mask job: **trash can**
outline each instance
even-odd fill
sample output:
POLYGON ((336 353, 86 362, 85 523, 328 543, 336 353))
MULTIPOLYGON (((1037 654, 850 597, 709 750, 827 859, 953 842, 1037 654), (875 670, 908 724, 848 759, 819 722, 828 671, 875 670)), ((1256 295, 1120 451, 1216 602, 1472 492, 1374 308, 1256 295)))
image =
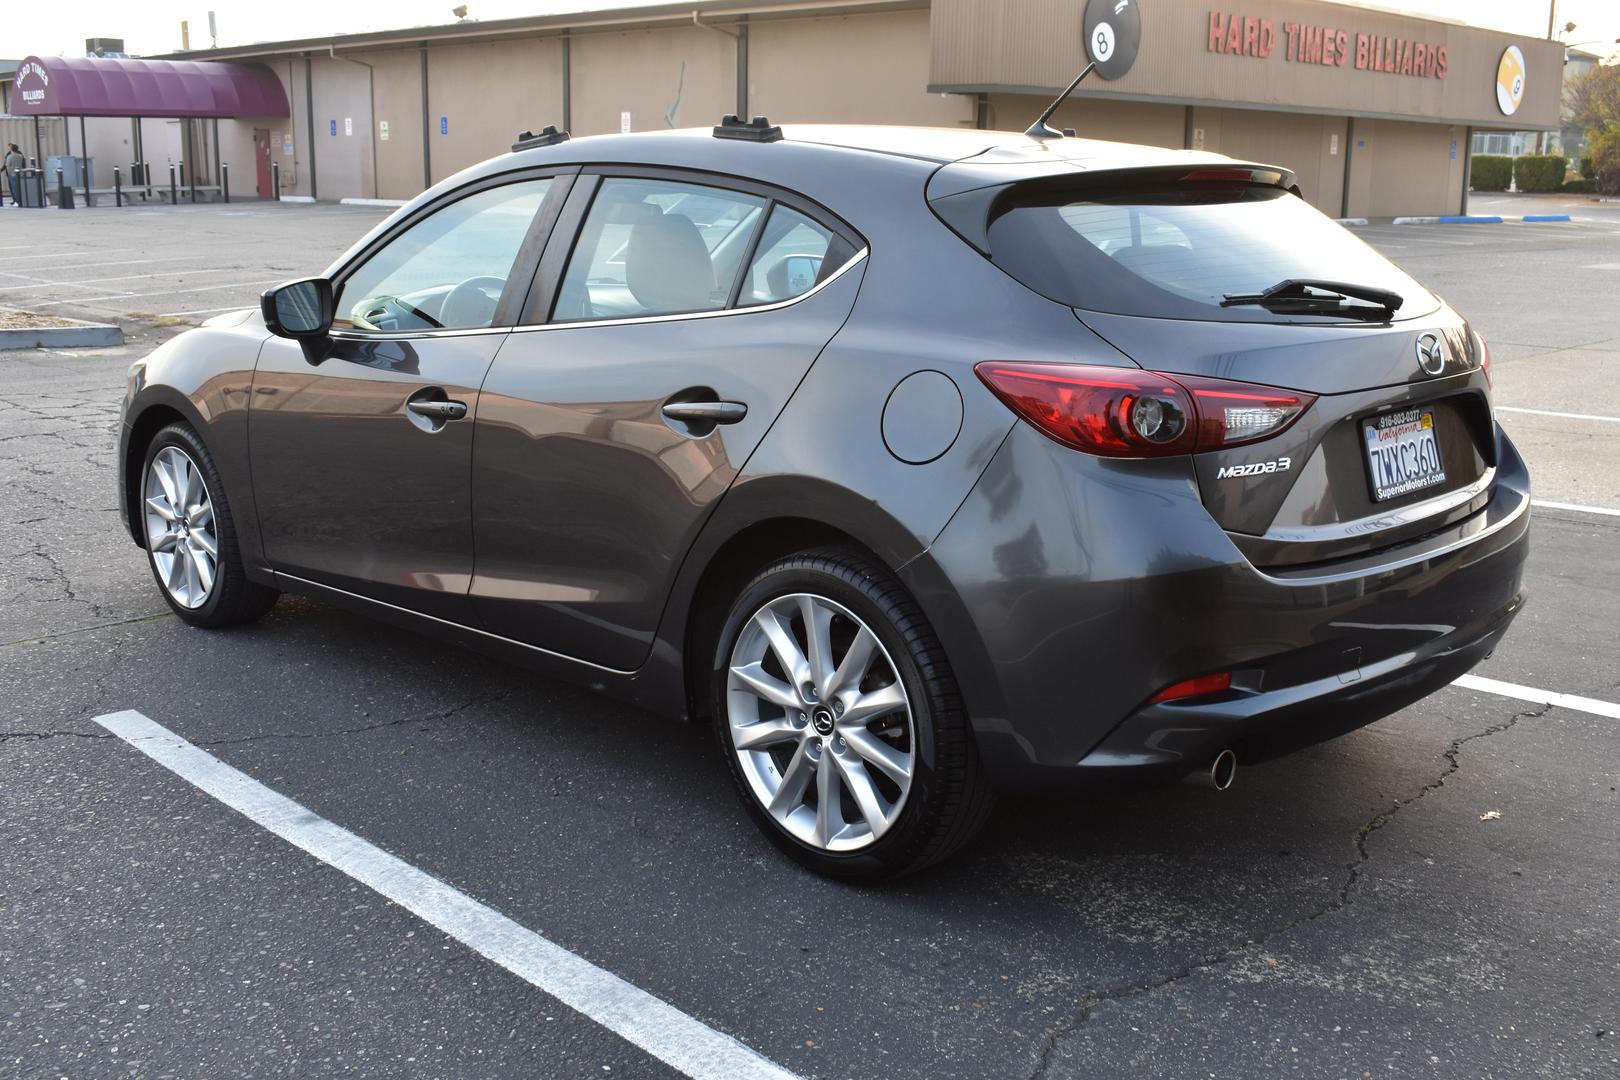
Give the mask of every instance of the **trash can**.
POLYGON ((44 192, 44 179, 39 169, 26 169, 20 175, 20 186, 21 206, 25 208, 43 208, 46 204, 44 192))

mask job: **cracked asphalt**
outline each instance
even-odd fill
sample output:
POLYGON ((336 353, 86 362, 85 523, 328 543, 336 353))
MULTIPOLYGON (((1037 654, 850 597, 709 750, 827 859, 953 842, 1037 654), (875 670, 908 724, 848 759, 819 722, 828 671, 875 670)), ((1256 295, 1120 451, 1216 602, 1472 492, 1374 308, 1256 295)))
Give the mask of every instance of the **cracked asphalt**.
MULTIPOLYGON (((0 352, 0 767, 0 1076, 664 1076, 668 1067, 194 789, 91 723, 96 715, 134 708, 267 785, 806 1077, 1616 1077, 1620 1067, 1620 720, 1452 687, 1371 727, 1280 761, 1245 769, 1225 795, 1183 787, 1071 802, 1003 801, 981 840, 947 866, 881 889, 818 880, 779 857, 746 821, 707 730, 669 724, 591 694, 305 600, 284 599, 263 623, 227 632, 190 631, 165 614, 140 552, 120 533, 111 479, 116 408, 128 362, 179 328, 125 313, 148 298, 56 308, 122 319, 131 343, 118 350, 0 352)), ((1592 209, 1570 227, 1374 227, 1362 233, 1470 314, 1493 344, 1498 405, 1620 418, 1620 276, 1581 267, 1620 263, 1620 213, 1592 209)), ((1526 611, 1482 676, 1620 702, 1620 517, 1538 509, 1526 611)), ((178 212, 23 214, 6 229, 43 252, 85 251, 83 266, 50 279, 104 277, 91 250, 161 250, 228 282, 314 271, 376 219, 342 208, 285 206, 231 219, 184 206, 178 212)), ((1502 412, 1535 471, 1538 499, 1620 509, 1620 424, 1502 412)), ((257 288, 216 290, 209 303, 250 302, 257 288)))

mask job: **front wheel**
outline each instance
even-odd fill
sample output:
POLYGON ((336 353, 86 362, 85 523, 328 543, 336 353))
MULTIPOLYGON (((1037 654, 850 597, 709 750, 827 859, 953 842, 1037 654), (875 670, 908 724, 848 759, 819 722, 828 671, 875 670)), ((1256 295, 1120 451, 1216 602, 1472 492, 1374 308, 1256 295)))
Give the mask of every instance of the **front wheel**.
POLYGON ((202 440, 188 424, 176 422, 160 430, 147 448, 141 480, 139 510, 152 571, 166 601, 178 617, 193 626, 222 627, 255 620, 265 614, 277 599, 278 592, 248 580, 239 555, 236 527, 216 464, 202 440))
POLYGON ((904 874, 944 858, 972 837, 992 806, 953 675, 939 643, 913 600, 887 570, 860 552, 829 548, 783 558, 760 573, 737 598, 719 638, 713 673, 714 711, 723 749, 750 815, 777 846, 810 869, 841 878, 872 880, 904 874))

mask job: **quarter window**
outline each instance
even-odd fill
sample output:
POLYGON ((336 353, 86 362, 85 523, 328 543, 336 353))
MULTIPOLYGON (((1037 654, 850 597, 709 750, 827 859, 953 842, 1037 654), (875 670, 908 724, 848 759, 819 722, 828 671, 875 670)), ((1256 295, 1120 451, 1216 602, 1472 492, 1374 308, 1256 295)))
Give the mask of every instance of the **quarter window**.
POLYGON ((830 230, 801 213, 783 205, 775 205, 739 297, 739 304, 744 306, 780 302, 803 294, 833 271, 848 257, 847 246, 830 230))
POLYGON ((341 284, 334 327, 359 331, 392 332, 490 327, 520 248, 552 181, 548 177, 479 191, 449 204, 406 229, 358 268, 341 284))
POLYGON ((639 317, 718 310, 727 307, 742 262, 768 201, 743 193, 685 183, 615 177, 603 181, 591 207, 563 277, 553 319, 560 322, 639 317))

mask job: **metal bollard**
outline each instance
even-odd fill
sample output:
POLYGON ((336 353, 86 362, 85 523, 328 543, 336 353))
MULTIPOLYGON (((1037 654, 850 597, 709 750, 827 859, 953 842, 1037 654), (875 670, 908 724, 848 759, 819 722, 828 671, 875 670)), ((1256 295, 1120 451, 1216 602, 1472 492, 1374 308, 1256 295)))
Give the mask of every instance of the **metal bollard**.
POLYGON ((272 161, 272 196, 274 201, 281 201, 281 184, 279 163, 272 161))
POLYGON ((114 166, 115 207, 122 207, 122 175, 120 167, 114 166))
MULTIPOLYGON (((196 186, 197 180, 195 166, 191 172, 189 179, 189 193, 191 204, 196 204, 196 186)), ((182 161, 182 169, 184 163, 182 161)))
POLYGON ((178 193, 176 181, 176 166, 172 162, 169 166, 169 181, 171 205, 178 206, 178 193))
POLYGON ((221 163, 221 181, 223 202, 230 203, 229 180, 229 168, 228 163, 221 163))
POLYGON ((59 167, 56 171, 58 187, 58 209, 70 209, 75 208, 73 198, 72 189, 66 184, 63 170, 59 167))

